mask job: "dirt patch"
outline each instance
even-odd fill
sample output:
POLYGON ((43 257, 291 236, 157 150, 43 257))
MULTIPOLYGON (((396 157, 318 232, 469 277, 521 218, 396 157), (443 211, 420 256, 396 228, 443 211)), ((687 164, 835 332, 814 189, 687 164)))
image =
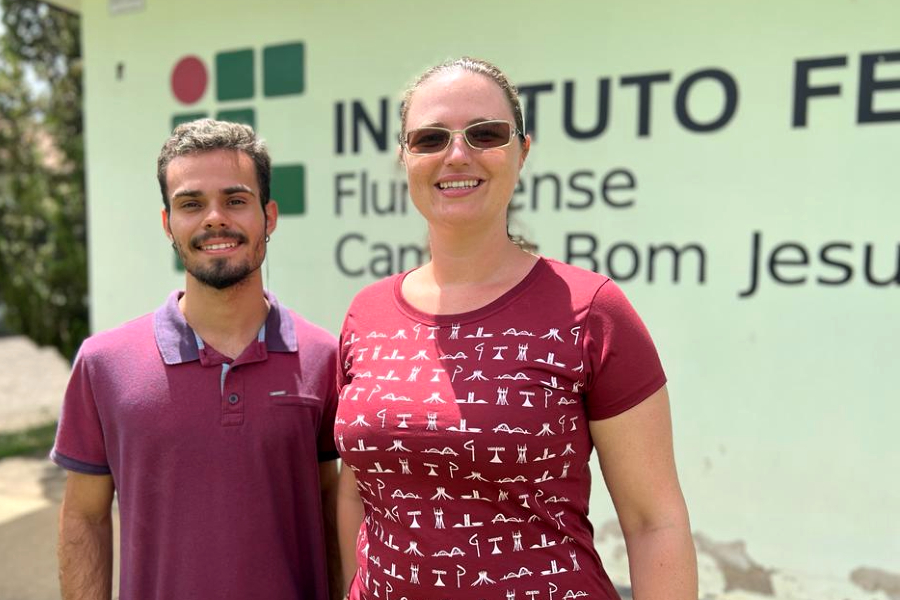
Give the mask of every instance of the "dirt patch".
POLYGON ((856 585, 864 590, 871 592, 883 592, 892 600, 900 600, 900 574, 876 568, 861 567, 854 570, 850 575, 850 580, 856 585))
POLYGON ((739 540, 731 542, 716 542, 701 533, 695 533, 694 539, 697 550, 710 556, 718 566, 724 579, 725 585, 724 591, 743 590, 763 595, 774 596, 775 592, 772 577, 774 570, 765 568, 758 564, 748 555, 745 542, 739 540))
POLYGON ((21 336, 0 338, 0 362, 4 367, 0 372, 0 432, 17 431, 55 421, 58 417, 71 369, 68 361, 53 348, 39 348, 28 338, 21 336))

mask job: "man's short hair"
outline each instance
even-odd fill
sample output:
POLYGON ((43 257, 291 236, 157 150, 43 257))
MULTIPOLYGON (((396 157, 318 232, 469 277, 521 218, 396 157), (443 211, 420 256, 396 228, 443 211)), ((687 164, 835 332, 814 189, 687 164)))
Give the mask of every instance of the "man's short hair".
POLYGON ((252 128, 247 125, 204 118, 184 123, 176 127, 164 144, 158 158, 157 175, 166 212, 170 211, 166 177, 169 163, 176 158, 220 149, 240 151, 250 157, 254 162, 261 204, 264 208, 270 198, 271 162, 265 143, 257 137, 252 128))

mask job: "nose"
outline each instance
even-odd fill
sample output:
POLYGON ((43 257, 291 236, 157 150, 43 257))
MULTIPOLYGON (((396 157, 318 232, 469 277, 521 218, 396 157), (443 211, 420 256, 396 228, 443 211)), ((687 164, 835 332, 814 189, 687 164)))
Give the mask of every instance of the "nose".
POLYGON ((211 203, 203 219, 203 227, 206 229, 227 228, 228 222, 226 213, 217 203, 211 203))
POLYGON ((463 132, 452 133, 450 142, 448 147, 445 151, 445 157, 444 162, 449 165, 462 164, 468 164, 469 160, 469 152, 472 150, 466 141, 463 132))

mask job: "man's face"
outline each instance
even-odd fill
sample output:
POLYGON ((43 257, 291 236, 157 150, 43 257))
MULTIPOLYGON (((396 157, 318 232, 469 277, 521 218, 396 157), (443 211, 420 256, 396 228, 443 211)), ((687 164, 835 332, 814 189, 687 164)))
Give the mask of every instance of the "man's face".
POLYGON ((266 252, 265 237, 275 229, 278 210, 273 200, 263 210, 261 206, 254 162, 244 152, 229 150, 215 150, 175 158, 169 163, 167 171, 167 185, 170 196, 170 213, 163 212, 163 225, 182 261, 189 276, 206 285, 221 290, 246 281, 252 276, 257 277, 266 252))

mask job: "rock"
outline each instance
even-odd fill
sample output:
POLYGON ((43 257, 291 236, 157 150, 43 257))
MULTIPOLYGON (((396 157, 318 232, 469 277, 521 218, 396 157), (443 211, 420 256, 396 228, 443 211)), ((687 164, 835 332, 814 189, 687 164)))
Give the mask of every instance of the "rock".
POLYGON ((850 579, 854 584, 867 591, 872 592, 883 592, 892 600, 900 600, 900 574, 876 568, 861 567, 854 570, 850 575, 850 579))
POLYGON ((52 422, 57 420, 71 369, 69 362, 53 348, 39 348, 29 339, 22 336, 0 338, 0 364, 4 365, 0 373, 0 432, 16 431, 52 422))

